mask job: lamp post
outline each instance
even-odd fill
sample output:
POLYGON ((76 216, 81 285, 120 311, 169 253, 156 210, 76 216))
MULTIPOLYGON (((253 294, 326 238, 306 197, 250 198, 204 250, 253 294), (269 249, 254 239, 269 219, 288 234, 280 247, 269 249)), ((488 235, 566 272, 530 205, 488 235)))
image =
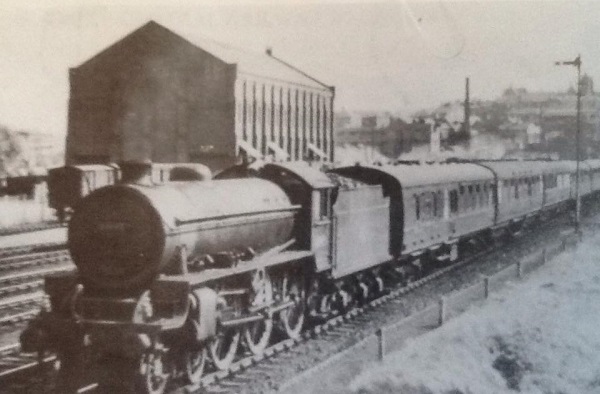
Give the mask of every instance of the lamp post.
POLYGON ((576 202, 576 209, 575 228, 578 234, 580 230, 580 213, 581 209, 580 186, 580 139, 581 129, 580 124, 581 102, 581 80, 580 76, 581 72, 581 57, 579 54, 576 59, 572 61, 567 61, 557 62, 554 64, 558 66, 562 65, 577 66, 577 96, 576 119, 576 196, 575 194, 576 202))

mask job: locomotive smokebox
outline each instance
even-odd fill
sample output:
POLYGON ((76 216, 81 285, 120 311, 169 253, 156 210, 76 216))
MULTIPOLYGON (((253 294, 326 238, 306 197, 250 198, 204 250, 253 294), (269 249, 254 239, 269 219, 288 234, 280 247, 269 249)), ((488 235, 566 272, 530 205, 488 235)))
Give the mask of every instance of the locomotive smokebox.
POLYGON ((187 255, 196 260, 209 256, 240 253, 251 249, 257 254, 291 240, 297 206, 293 206, 284 191, 271 182, 259 179, 233 179, 203 182, 176 182, 160 185, 125 184, 99 189, 82 200, 76 208, 69 227, 69 246, 73 260, 77 267, 83 283, 99 289, 132 290, 145 286, 160 273, 166 271, 178 257, 180 248, 185 248, 187 255))

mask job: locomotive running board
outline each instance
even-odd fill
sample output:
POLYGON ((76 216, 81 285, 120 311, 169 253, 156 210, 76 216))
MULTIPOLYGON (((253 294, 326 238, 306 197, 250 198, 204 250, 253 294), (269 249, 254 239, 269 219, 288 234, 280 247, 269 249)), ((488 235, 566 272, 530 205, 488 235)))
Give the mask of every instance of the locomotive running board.
POLYGON ((167 276, 168 280, 189 283, 192 288, 220 279, 233 275, 237 275, 253 271, 260 268, 264 268, 282 264, 288 262, 301 260, 315 256, 311 251, 286 251, 270 255, 263 254, 252 260, 240 262, 237 266, 229 268, 217 269, 209 269, 195 273, 189 273, 186 275, 179 275, 167 276))

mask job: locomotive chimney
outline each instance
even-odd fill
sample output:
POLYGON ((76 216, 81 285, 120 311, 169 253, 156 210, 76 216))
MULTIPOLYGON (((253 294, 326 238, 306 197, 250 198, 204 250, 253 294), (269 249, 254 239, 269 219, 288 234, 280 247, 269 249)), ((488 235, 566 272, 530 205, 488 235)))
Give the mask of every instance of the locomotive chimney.
POLYGON ((266 51, 266 55, 271 56, 273 55, 273 52, 272 47, 267 47, 265 53, 266 51))

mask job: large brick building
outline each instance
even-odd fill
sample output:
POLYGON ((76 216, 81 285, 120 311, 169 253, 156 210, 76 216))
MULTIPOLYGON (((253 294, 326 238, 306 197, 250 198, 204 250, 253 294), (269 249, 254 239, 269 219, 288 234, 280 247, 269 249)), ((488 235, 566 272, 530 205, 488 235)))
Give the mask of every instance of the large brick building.
POLYGON ((67 164, 135 160, 150 160, 156 162, 201 162, 217 170, 232 164, 244 156, 260 158, 269 156, 281 160, 333 160, 333 125, 334 89, 272 55, 270 49, 264 54, 252 53, 209 41, 191 42, 155 22, 149 22, 79 66, 70 70, 70 94, 66 160, 67 164))

